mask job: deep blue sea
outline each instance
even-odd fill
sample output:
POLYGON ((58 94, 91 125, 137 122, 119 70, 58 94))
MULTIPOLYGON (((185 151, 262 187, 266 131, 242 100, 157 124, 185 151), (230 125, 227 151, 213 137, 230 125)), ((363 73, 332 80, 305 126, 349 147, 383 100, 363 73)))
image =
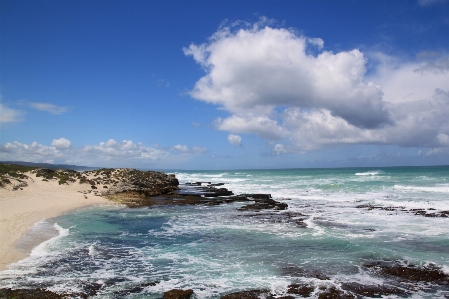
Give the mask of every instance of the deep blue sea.
MULTIPOLYGON (((371 273, 362 265, 374 261, 392 261, 399 264, 424 266, 433 263, 449 274, 449 217, 425 217, 416 212, 437 213, 449 210, 449 166, 425 167, 254 170, 218 171, 174 171, 180 183, 197 182, 225 183, 224 187, 236 193, 270 193, 274 199, 288 204, 288 210, 269 212, 274 214, 299 213, 304 214, 303 226, 280 217, 276 222, 250 211, 244 212, 236 210, 246 203, 236 203, 217 206, 175 206, 131 208, 114 205, 108 205, 85 208, 37 223, 18 245, 25 252, 32 239, 57 232, 52 238, 33 248, 29 257, 11 266, 9 270, 0 272, 0 287, 20 287, 39 286, 58 292, 76 292, 85 290, 86 285, 97 285, 98 292, 90 298, 161 298, 163 292, 176 288, 194 290, 196 298, 218 298, 227 293, 252 289, 269 289, 279 296, 285 294, 291 283, 306 283, 318 287, 331 285, 339 288, 343 283, 354 282, 366 285, 387 285, 391 283, 384 277, 371 273), (134 292, 124 292, 142 284, 146 286, 134 292), (320 273, 330 278, 324 281, 312 273, 320 273)), ((449 298, 449 287, 424 284, 408 295, 412 298, 449 298)), ((388 295, 383 298, 400 298, 395 295, 388 295)))

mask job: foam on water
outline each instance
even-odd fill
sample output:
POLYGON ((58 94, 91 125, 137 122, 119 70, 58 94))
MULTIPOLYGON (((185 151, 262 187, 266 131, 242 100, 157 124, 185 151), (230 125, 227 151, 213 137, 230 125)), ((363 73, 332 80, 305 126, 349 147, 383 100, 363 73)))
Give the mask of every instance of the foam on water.
POLYGON ((30 254, 33 248, 43 242, 59 235, 59 231, 55 228, 53 223, 45 218, 44 220, 40 221, 36 223, 31 227, 29 231, 28 231, 17 241, 16 245, 16 249, 26 254, 30 254))
MULTIPOLYGON (((92 208, 77 211, 54 220, 57 236, 39 245, 28 258, 14 266, 12 271, 0 271, 0 287, 9 286, 45 285, 51 289, 63 292, 79 292, 87 282, 103 285, 95 298, 115 298, 115 293, 142 283, 160 281, 145 287, 143 293, 128 298, 160 298, 162 292, 175 288, 192 288, 199 299, 218 298, 225 293, 250 289, 270 289, 278 295, 286 294, 289 283, 303 283, 339 286, 346 281, 369 285, 382 285, 389 282, 378 276, 374 276, 362 267, 363 263, 374 260, 401 261, 422 265, 433 263, 442 267, 442 271, 449 272, 449 258, 447 232, 449 228, 448 218, 423 217, 403 210, 416 208, 449 210, 445 188, 449 186, 449 170, 444 168, 437 170, 389 169, 305 170, 180 172, 176 174, 180 182, 198 182, 225 183, 225 187, 237 193, 270 193, 274 199, 287 203, 290 209, 284 211, 270 211, 271 216, 261 217, 265 213, 241 212, 236 209, 245 203, 214 206, 190 206, 129 209, 121 206, 92 208), (286 267, 303 271, 318 271, 330 277, 324 282, 314 277, 286 271, 286 267), (289 213, 303 214, 305 227, 280 217, 289 213), (399 208, 392 210, 357 208, 361 205, 399 208)), ((420 298, 438 298, 431 294, 419 293, 420 298)))
POLYGON ((419 191, 428 192, 447 193, 449 193, 449 185, 447 184, 440 184, 442 185, 430 186, 409 186, 395 185, 394 188, 399 190, 412 191, 416 191, 421 192, 419 191))
POLYGON ((34 257, 35 256, 43 256, 48 254, 48 247, 52 244, 57 240, 65 236, 69 236, 69 229, 65 229, 60 226, 56 223, 54 223, 54 228, 59 232, 58 236, 56 236, 50 239, 43 242, 34 248, 31 252, 30 256, 34 257))
POLYGON ((359 172, 354 174, 357 176, 372 176, 380 174, 384 173, 382 172, 384 171, 375 170, 375 171, 359 172))

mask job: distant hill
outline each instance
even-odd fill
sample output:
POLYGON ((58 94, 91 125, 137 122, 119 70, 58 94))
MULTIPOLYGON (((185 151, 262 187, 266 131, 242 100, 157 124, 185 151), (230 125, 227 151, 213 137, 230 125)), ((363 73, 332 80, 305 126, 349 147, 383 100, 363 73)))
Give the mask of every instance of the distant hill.
POLYGON ((80 166, 74 165, 60 164, 40 163, 27 162, 17 161, 0 161, 0 164, 14 164, 18 165, 36 167, 52 169, 59 170, 57 169, 64 170, 70 170, 81 171, 94 170, 102 168, 103 167, 94 167, 80 166))

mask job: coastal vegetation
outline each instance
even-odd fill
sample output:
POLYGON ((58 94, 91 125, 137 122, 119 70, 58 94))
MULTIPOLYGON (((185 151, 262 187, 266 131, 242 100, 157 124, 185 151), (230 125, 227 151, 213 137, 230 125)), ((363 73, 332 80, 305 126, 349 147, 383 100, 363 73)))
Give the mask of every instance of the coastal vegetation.
POLYGON ((8 164, 0 163, 0 177, 1 181, 10 177, 20 179, 24 179, 28 177, 23 173, 37 169, 35 167, 18 165, 14 164, 8 164))

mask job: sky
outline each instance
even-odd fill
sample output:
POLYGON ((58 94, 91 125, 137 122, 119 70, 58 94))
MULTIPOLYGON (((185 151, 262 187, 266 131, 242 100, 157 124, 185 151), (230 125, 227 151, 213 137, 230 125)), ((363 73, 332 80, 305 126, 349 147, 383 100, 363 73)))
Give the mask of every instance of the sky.
POLYGON ((101 167, 130 167, 142 169, 184 169, 196 170, 337 167, 361 167, 449 165, 449 0, 371 1, 367 0, 243 1, 232 0, 138 1, 15 1, 1 0, 0 5, 0 161, 40 162, 101 167))

